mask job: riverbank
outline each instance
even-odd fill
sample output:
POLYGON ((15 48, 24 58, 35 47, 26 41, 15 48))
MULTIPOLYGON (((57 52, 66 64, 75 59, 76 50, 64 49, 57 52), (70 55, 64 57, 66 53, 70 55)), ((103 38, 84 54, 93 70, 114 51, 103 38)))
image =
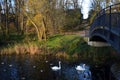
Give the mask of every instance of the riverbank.
POLYGON ((99 64, 103 63, 109 59, 115 58, 117 57, 117 53, 115 53, 115 51, 110 47, 104 47, 98 48, 89 46, 83 37, 81 37, 78 35, 65 35, 61 34, 63 35, 57 35, 51 36, 46 40, 48 41, 43 41, 39 43, 38 41, 24 41, 19 43, 9 44, 7 46, 3 46, 0 51, 1 56, 3 54, 12 55, 10 54, 21 55, 27 54, 34 55, 43 55, 45 56, 50 55, 60 59, 71 60, 71 61, 80 60, 78 59, 83 60, 91 60, 91 61, 99 64))

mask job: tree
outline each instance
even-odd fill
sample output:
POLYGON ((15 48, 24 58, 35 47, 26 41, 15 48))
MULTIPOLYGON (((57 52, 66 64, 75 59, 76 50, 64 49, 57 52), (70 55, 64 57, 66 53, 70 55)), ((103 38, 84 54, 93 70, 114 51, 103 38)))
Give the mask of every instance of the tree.
MULTIPOLYGON (((13 32, 11 25, 15 27, 14 33, 15 31, 18 35, 20 34, 22 35, 32 33, 34 32, 29 32, 32 27, 32 30, 35 30, 35 32, 37 35, 38 40, 40 41, 44 39, 46 40, 46 38, 49 34, 50 35, 62 32, 65 26, 71 23, 68 23, 71 21, 74 25, 71 27, 74 28, 74 26, 76 26, 80 24, 81 18, 80 6, 79 5, 78 0, 44 0, 1 0, 0 2, 1 8, 0 13, 0 17, 2 17, 0 21, 2 22, 0 24, 1 30, 5 36, 9 36, 10 33, 13 32), (69 11, 69 7, 72 6, 74 14, 68 17, 67 16, 72 13, 70 12, 69 11), (72 22, 72 17, 73 19, 74 20, 72 22), (71 19, 71 20, 67 20, 70 19, 71 19)), ((70 26, 69 28, 71 28, 70 26)))
POLYGON ((92 0, 92 9, 89 14, 90 15, 89 20, 90 25, 91 24, 95 18, 97 13, 103 8, 103 6, 107 7, 106 6, 106 0, 92 0), (104 4, 104 3, 105 3, 105 4, 104 4))
POLYGON ((36 15, 42 14, 40 15, 42 15, 42 19, 40 22, 40 19, 38 23, 36 21, 35 24, 37 25, 37 28, 41 28, 40 27, 40 26, 38 27, 37 23, 38 24, 39 23, 43 23, 44 25, 44 27, 45 31, 42 31, 42 28, 39 32, 41 33, 44 32, 47 34, 45 35, 52 34, 62 31, 60 29, 62 28, 60 27, 64 25, 64 17, 65 19, 64 15, 65 15, 64 11, 64 7, 63 0, 50 0, 52 1, 48 0, 41 0, 43 1, 35 0, 29 0, 27 5, 28 9, 28 13, 32 20, 36 15))

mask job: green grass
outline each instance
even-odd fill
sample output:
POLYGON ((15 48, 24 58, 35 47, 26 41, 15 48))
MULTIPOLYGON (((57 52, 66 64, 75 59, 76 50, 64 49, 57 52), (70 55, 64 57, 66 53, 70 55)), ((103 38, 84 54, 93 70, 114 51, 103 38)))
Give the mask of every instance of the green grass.
POLYGON ((63 47, 68 45, 72 43, 70 42, 73 42, 74 39, 79 39, 78 36, 74 35, 57 35, 50 37, 47 41, 47 46, 51 48, 63 48, 63 47))
POLYGON ((80 53, 93 53, 97 52, 98 53, 102 53, 103 50, 106 54, 107 53, 109 52, 109 49, 104 47, 103 48, 99 48, 97 49, 94 47, 89 46, 85 40, 84 39, 84 38, 77 35, 57 35, 50 37, 47 41, 47 47, 51 48, 52 49, 62 50, 69 54, 80 53), (107 50, 104 50, 105 49, 107 50))
POLYGON ((110 47, 100 47, 102 48, 98 47, 99 48, 95 47, 89 46, 84 38, 77 35, 56 35, 51 37, 47 40, 47 47, 51 48, 51 52, 52 50, 54 55, 54 53, 56 54, 58 52, 65 52, 66 54, 71 56, 75 54, 79 55, 79 58, 84 59, 88 59, 95 62, 100 63, 105 62, 103 61, 111 58, 115 56, 112 56, 112 52, 114 52, 114 50, 110 47))
POLYGON ((91 47, 90 46, 89 47, 85 41, 84 41, 83 37, 81 37, 78 35, 56 35, 51 37, 50 37, 47 42, 47 47, 52 48, 50 49, 54 50, 52 49, 60 51, 65 51, 67 54, 72 55, 75 53, 83 53, 84 51, 84 53, 90 50, 87 50, 91 47))

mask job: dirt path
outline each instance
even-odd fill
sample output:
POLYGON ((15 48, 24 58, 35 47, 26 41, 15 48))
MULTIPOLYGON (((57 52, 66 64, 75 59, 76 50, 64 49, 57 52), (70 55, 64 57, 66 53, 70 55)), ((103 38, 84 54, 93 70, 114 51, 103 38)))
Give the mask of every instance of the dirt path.
POLYGON ((74 34, 79 35, 83 37, 87 37, 89 32, 88 30, 85 30, 81 31, 77 31, 71 32, 73 31, 68 32, 64 32, 63 34, 68 35, 74 34))

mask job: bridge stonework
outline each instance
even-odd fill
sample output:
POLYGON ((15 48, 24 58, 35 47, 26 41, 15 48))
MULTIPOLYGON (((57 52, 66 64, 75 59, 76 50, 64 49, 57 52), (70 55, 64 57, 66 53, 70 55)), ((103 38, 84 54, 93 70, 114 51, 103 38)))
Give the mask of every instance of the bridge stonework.
POLYGON ((92 41, 99 41, 106 42, 108 43, 120 53, 120 3, 117 4, 113 5, 112 5, 106 8, 101 10, 96 16, 92 24, 91 25, 89 32, 89 40, 92 41))

